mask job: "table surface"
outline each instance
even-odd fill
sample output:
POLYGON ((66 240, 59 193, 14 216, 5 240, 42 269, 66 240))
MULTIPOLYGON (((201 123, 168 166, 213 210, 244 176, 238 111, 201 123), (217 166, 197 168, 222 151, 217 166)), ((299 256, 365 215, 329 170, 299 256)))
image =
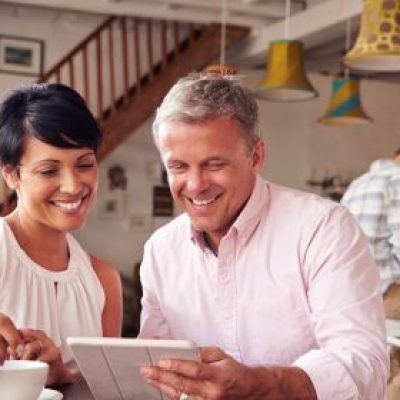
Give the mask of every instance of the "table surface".
POLYGON ((80 380, 79 382, 73 384, 55 388, 57 390, 64 394, 63 400, 95 400, 89 389, 89 388, 84 380, 80 380))

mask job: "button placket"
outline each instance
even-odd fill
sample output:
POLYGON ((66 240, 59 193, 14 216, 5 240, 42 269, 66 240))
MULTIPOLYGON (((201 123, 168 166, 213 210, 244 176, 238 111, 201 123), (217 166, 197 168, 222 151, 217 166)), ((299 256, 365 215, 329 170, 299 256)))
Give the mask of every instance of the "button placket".
POLYGON ((222 339, 226 350, 231 354, 236 354, 238 351, 236 336, 236 315, 235 292, 236 288, 234 272, 234 268, 232 264, 232 253, 228 254, 225 250, 225 246, 221 246, 222 248, 219 255, 219 261, 217 271, 218 300, 221 312, 222 339))

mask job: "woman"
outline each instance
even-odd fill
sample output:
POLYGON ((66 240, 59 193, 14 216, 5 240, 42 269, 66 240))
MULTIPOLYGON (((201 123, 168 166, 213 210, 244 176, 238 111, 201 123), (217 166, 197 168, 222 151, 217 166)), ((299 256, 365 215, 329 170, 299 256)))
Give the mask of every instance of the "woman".
POLYGON ((38 359, 50 363, 49 384, 70 382, 74 377, 67 365, 73 362, 65 341, 67 336, 120 336, 122 313, 121 286, 119 274, 110 264, 86 253, 69 233, 83 225, 97 192, 98 180, 97 150, 101 142, 101 133, 96 122, 79 94, 65 86, 57 84, 30 85, 10 93, 0 105, 0 159, 2 174, 9 187, 17 192, 18 201, 16 209, 8 216, 0 219, 0 364, 7 358, 38 359))

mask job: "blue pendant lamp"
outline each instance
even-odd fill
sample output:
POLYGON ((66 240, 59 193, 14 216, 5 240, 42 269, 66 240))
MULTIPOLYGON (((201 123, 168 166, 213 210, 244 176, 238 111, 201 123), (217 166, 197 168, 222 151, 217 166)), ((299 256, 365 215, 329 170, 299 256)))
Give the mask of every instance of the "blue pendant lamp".
POLYGON ((360 97, 360 83, 359 78, 352 76, 339 76, 334 78, 332 85, 332 94, 330 104, 324 116, 317 120, 319 123, 329 125, 363 125, 372 122, 371 118, 367 116, 362 107, 360 97))

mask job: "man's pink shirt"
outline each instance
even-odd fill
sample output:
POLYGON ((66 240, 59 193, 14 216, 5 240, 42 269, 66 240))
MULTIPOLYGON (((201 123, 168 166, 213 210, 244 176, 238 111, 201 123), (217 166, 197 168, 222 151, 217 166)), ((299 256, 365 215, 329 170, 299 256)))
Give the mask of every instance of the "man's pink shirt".
POLYGON ((217 258, 206 245, 202 234, 191 229, 189 218, 184 214, 154 233, 146 244, 141 273, 143 287, 141 337, 160 337, 191 340, 200 346, 217 346, 245 365, 291 365, 300 367, 310 376, 320 400, 351 399, 384 400, 388 365, 388 357, 385 341, 385 325, 378 270, 371 256, 364 236, 353 218, 343 206, 310 194, 281 187, 258 178, 254 190, 244 209, 221 242, 217 258))

